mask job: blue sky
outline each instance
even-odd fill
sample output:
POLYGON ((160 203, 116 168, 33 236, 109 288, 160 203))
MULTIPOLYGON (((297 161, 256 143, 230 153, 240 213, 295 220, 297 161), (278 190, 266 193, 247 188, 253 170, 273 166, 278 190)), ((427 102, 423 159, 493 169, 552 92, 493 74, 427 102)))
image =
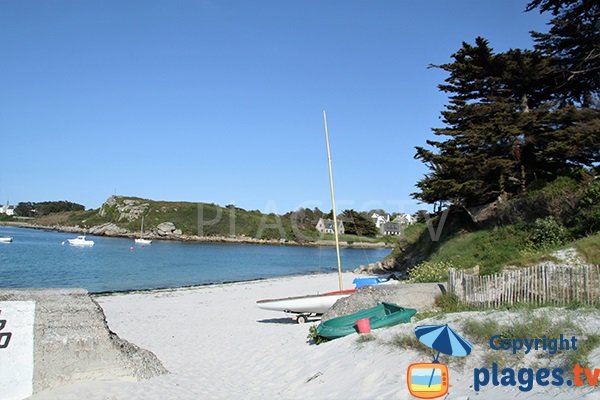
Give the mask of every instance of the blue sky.
POLYGON ((427 65, 447 62, 463 41, 473 42, 478 34, 488 39, 495 50, 532 47, 529 30, 546 31, 545 18, 536 12, 524 13, 526 1, 279 1, 154 1, 0 1, 0 155, 0 202, 70 200, 95 209, 112 193, 164 200, 200 201, 282 213, 303 206, 330 208, 322 110, 327 110, 338 208, 383 208, 391 212, 412 212, 424 207, 409 197, 426 168, 413 158, 414 148, 432 136, 430 128, 440 126, 439 116, 447 98, 436 87, 446 76, 427 65))

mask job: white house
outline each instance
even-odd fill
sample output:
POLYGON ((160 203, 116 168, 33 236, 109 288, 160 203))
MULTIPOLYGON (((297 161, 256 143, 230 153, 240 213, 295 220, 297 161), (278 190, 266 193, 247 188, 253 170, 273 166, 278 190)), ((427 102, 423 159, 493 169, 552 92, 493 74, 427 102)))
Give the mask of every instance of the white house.
MULTIPOLYGON (((334 223, 332 219, 326 219, 320 218, 316 226, 317 231, 321 233, 334 233, 334 223)), ((337 220, 338 229, 338 233, 340 234, 344 234, 345 230, 344 228, 343 221, 339 220, 337 220)))
POLYGON ((393 222, 395 222, 399 223, 403 225, 410 225, 415 223, 417 219, 413 216, 409 214, 401 214, 394 218, 393 222))
POLYGON ((8 203, 4 206, 0 207, 0 214, 4 214, 8 216, 12 216, 14 215, 14 211, 15 207, 16 206, 10 205, 8 203))
POLYGON ((389 215, 383 216, 376 213, 373 213, 371 217, 372 220, 378 229, 381 229, 382 225, 388 222, 390 222, 390 217, 389 215))

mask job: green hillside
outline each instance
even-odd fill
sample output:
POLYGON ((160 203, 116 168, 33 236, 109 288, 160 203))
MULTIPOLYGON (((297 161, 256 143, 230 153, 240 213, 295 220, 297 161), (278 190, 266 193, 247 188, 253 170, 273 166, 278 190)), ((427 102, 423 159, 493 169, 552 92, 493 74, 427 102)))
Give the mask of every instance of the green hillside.
POLYGON ((222 207, 215 204, 204 203, 156 201, 134 197, 113 196, 97 210, 70 213, 63 218, 62 224, 87 228, 113 222, 117 226, 135 233, 141 229, 142 215, 144 219, 144 230, 150 232, 163 222, 171 222, 185 235, 212 236, 243 236, 266 239, 281 239, 296 240, 304 238, 308 239, 317 239, 318 233, 313 226, 306 224, 292 223, 292 216, 281 216, 274 214, 264 214, 257 210, 249 211, 235 207, 222 207))
MULTIPOLYGON (((34 219, 35 224, 45 226, 66 226, 89 230, 94 229, 107 224, 111 224, 110 230, 117 236, 140 232, 143 217, 145 235, 156 237, 158 227, 164 223, 172 223, 177 230, 176 236, 186 236, 192 239, 196 236, 205 237, 221 237, 292 241, 302 243, 333 240, 333 235, 322 235, 315 228, 317 221, 323 214, 317 210, 302 209, 281 215, 275 214, 264 214, 257 210, 246 210, 230 205, 224 207, 208 203, 157 201, 135 197, 111 196, 99 209, 56 213, 42 216, 34 219)), ((350 243, 394 243, 397 238, 383 237, 365 237, 354 235, 342 235, 341 240, 350 243)))

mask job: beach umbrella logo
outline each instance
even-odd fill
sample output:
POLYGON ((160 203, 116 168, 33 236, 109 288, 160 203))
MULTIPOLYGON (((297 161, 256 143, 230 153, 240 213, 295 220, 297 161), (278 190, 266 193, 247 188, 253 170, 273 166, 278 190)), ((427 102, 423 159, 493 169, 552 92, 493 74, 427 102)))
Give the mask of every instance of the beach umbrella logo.
POLYGON ((438 360, 440 353, 452 356, 461 357, 467 356, 472 351, 472 344, 462 337, 446 324, 447 325, 429 325, 419 326, 415 328, 415 334, 418 340, 423 344, 439 352, 434 357, 434 363, 438 360))
POLYGON ((441 353, 451 356, 464 357, 471 353, 472 347, 471 343, 457 333, 447 325, 426 325, 415 327, 415 334, 418 340, 426 346, 438 352, 430 363, 416 363, 409 365, 407 372, 407 380, 409 392, 415 397, 425 399, 437 398, 446 395, 448 391, 448 382, 449 378, 447 365, 439 363, 439 357, 441 353))

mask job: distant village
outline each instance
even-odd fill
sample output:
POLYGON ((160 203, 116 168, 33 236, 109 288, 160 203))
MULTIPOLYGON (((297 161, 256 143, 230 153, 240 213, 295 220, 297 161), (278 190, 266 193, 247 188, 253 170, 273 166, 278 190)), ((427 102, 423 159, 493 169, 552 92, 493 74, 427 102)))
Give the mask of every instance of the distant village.
MULTIPOLYGON (((413 216, 408 214, 400 214, 393 219, 392 220, 390 214, 382 215, 373 212, 370 218, 379 231, 380 235, 386 236, 395 235, 400 235, 404 227, 415 223, 417 219, 413 216)), ((321 233, 334 233, 334 221, 331 219, 326 219, 320 218, 316 226, 317 231, 321 233)), ((344 222, 339 218, 337 221, 339 234, 345 234, 344 222)))

